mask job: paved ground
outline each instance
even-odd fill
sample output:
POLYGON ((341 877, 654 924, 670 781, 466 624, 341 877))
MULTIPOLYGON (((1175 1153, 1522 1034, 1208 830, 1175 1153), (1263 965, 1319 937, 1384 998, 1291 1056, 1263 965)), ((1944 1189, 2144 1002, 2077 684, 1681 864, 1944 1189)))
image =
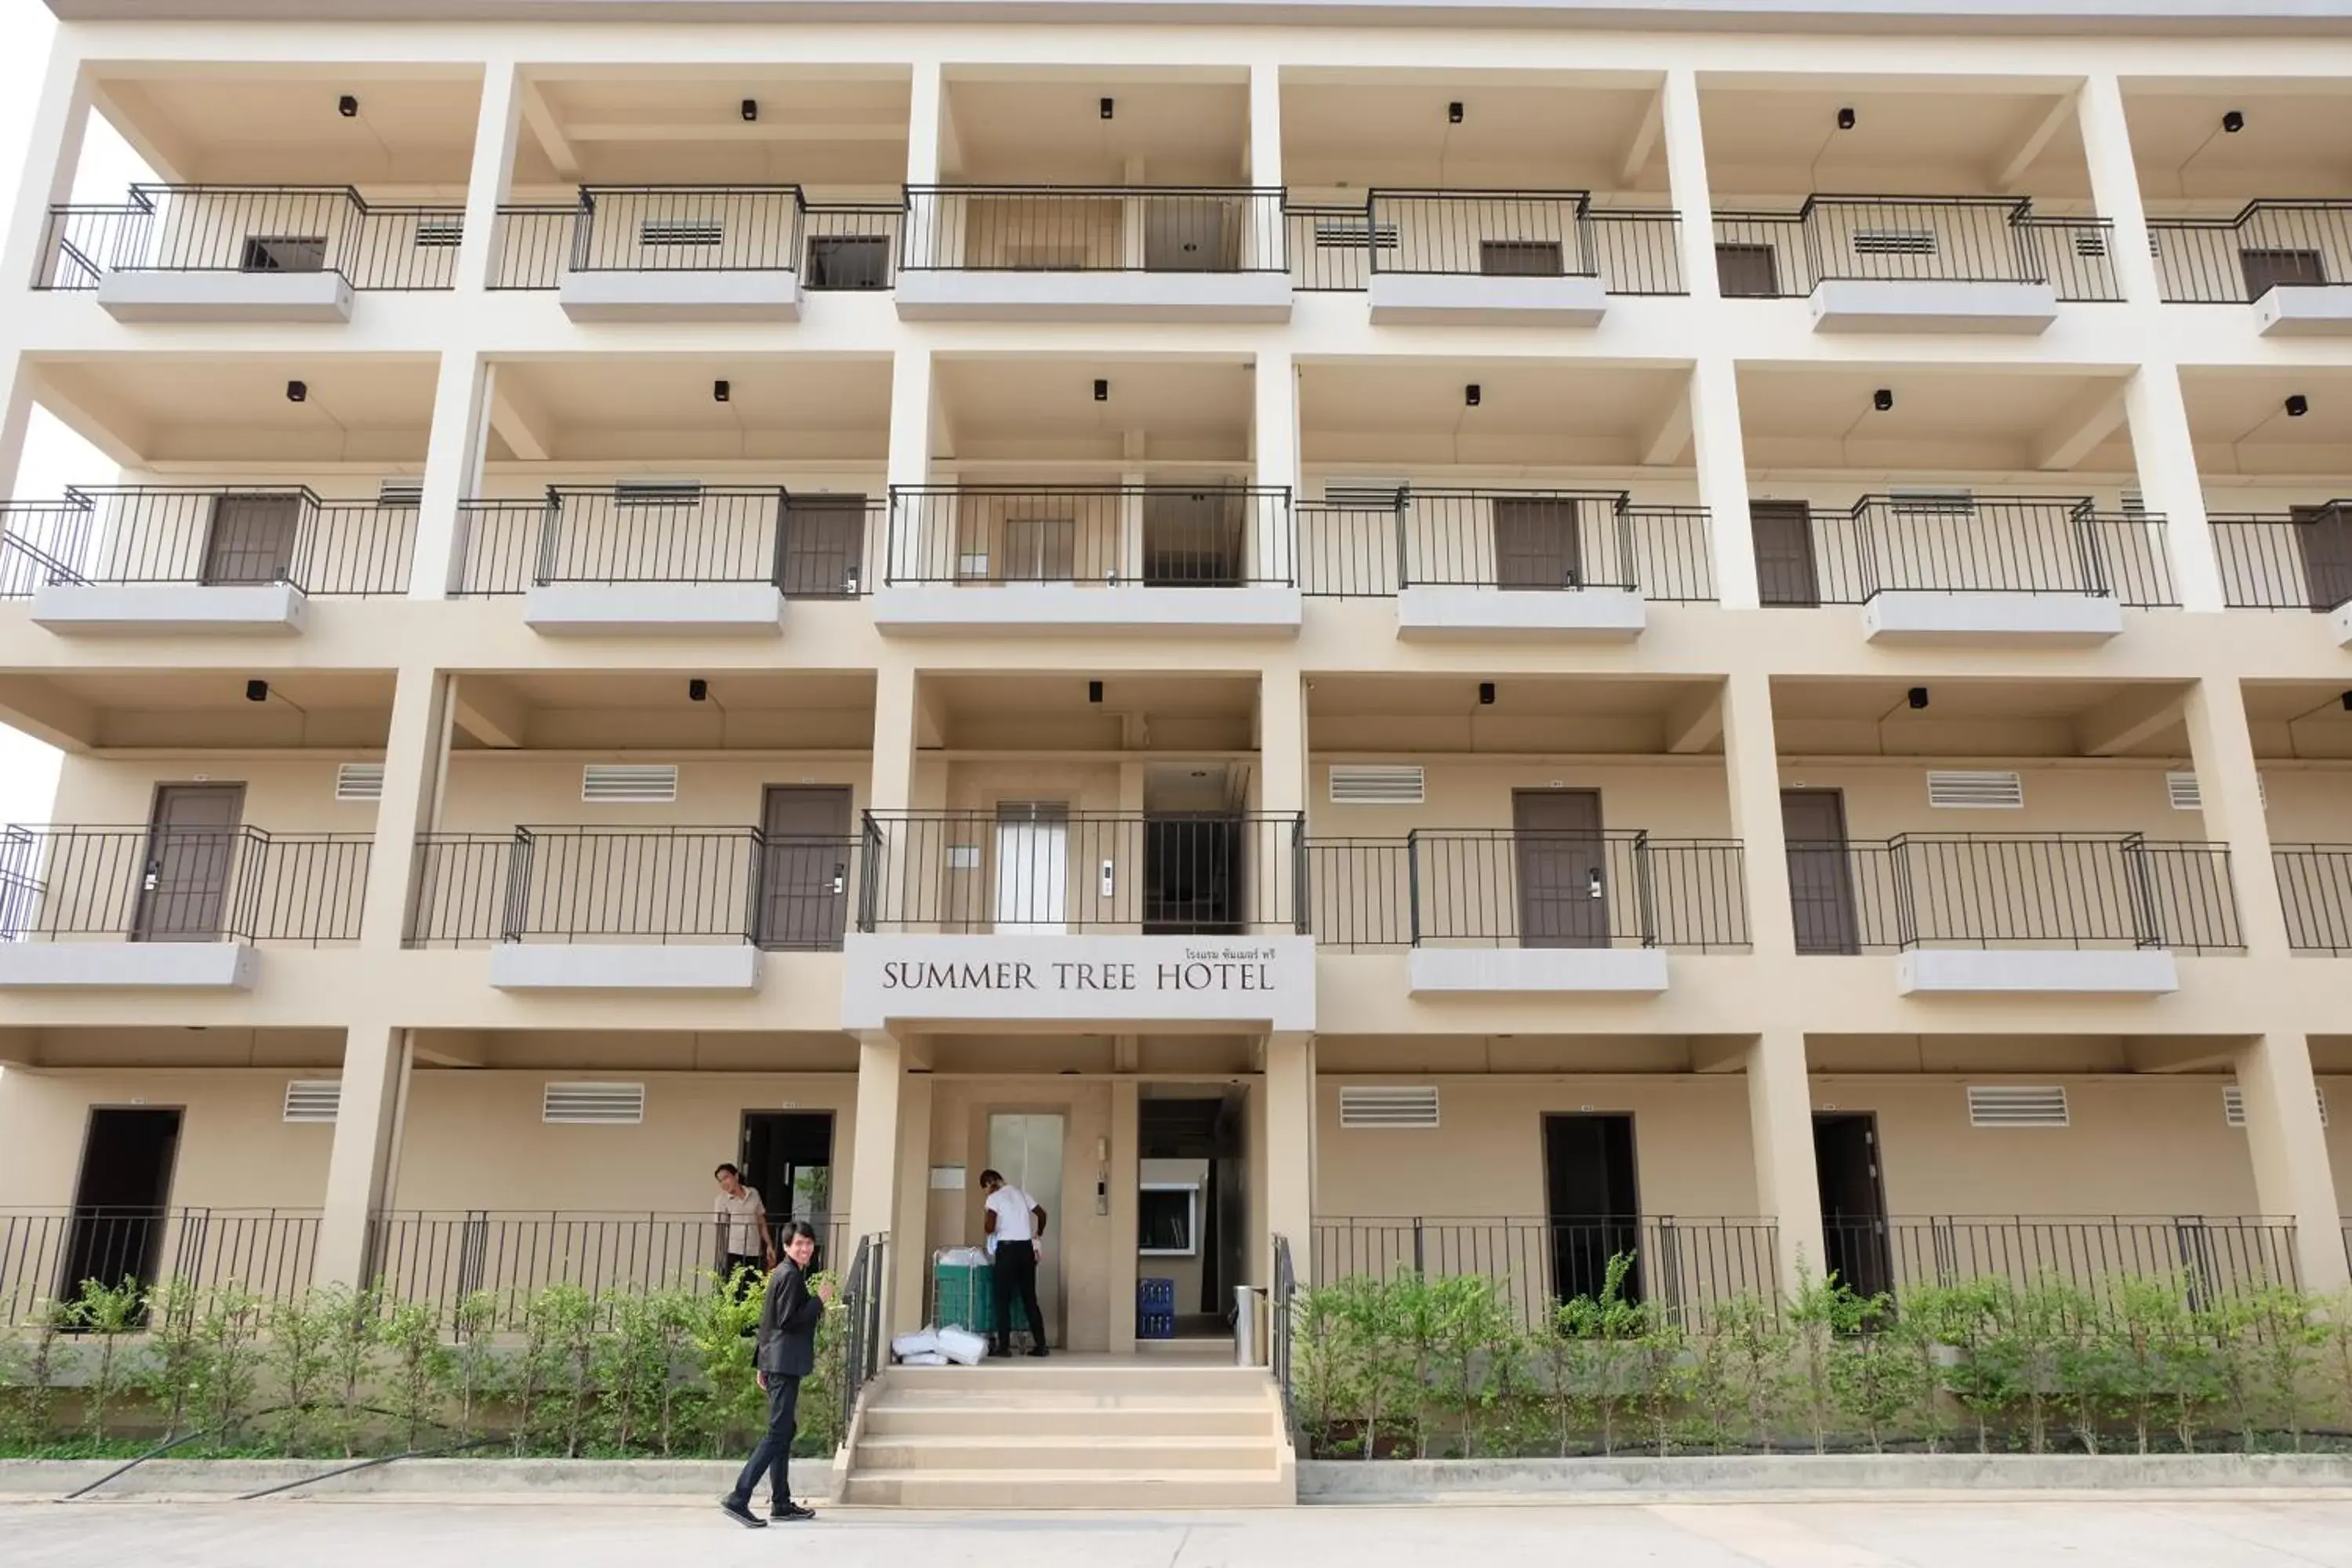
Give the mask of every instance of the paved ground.
POLYGON ((551 1504, 532 1501, 0 1505, 0 1562, 16 1568, 117 1562, 153 1568, 667 1568, 674 1563, 709 1568, 811 1560, 836 1568, 1344 1568, 1668 1565, 1682 1568, 2270 1568, 2319 1563, 2352 1568, 2352 1497, 2176 1498, 2108 1495, 2093 1498, 1944 1498, 1918 1500, 1309 1509, 1279 1512, 1147 1516, 963 1516, 831 1510, 816 1524, 745 1532, 709 1510, 674 1503, 551 1504))

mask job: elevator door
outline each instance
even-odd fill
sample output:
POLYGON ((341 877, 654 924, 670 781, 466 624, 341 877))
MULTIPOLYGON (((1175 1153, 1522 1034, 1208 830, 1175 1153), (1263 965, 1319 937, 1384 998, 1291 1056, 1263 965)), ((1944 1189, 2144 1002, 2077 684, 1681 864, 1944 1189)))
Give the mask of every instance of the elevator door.
POLYGON ((1062 1263, 1066 1236, 1062 1201, 1066 1118, 1061 1112, 992 1111, 988 1124, 988 1164, 1045 1210, 1048 1222, 1040 1244, 1038 1297, 1048 1321, 1049 1338, 1054 1344, 1066 1344, 1066 1308, 1063 1297, 1065 1277, 1062 1263))
POLYGON ((994 929, 998 933, 1061 934, 1066 931, 1069 887, 1067 809, 1052 803, 1004 803, 998 807, 995 838, 994 929))

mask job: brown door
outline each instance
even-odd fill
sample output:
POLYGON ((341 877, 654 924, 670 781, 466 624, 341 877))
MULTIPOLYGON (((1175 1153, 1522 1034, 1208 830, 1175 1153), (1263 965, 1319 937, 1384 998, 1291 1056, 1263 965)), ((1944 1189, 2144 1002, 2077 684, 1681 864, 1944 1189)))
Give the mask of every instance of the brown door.
POLYGON ((1803 953, 1853 953, 1859 952, 1859 937, 1841 792, 1836 790, 1785 790, 1780 796, 1797 952, 1803 953))
POLYGON ((205 543, 201 580, 205 584, 255 584, 291 580, 300 517, 301 498, 294 495, 224 495, 215 498, 205 543))
POLYGON ((1496 498, 1491 503, 1496 583, 1501 589, 1567 589, 1583 586, 1578 501, 1569 500, 1524 498, 1496 498))
POLYGON ((1480 243, 1480 272, 1486 276, 1524 277, 1559 277, 1563 275, 1563 251, 1560 242, 1549 240, 1488 241, 1480 243))
POLYGON ((1514 793, 1514 822, 1521 947, 1606 947, 1610 942, 1609 895, 1600 792, 1590 790, 1528 790, 1514 793))
POLYGON ((2301 507, 2290 509, 2310 602, 2314 610, 2327 611, 2352 600, 2352 506, 2337 503, 2321 507, 2301 507))
POLYGON ((1816 606, 1821 601, 1808 503, 1801 501, 1750 501, 1749 508, 1760 603, 1767 606, 1816 606))
POLYGON ((845 930, 851 837, 851 790, 843 786, 770 786, 764 794, 756 942, 763 948, 811 951, 838 950, 845 930))
POLYGON ((2312 249, 2267 247, 2241 249, 2241 262, 2249 300, 2258 300, 2274 286, 2321 286, 2327 281, 2321 252, 2312 249))
POLYGON ((1241 269, 1241 209, 1231 200, 1223 196, 1159 195, 1146 198, 1143 220, 1145 269, 1155 272, 1228 272, 1241 269))
POLYGON ((1772 298, 1780 296, 1776 252, 1769 245, 1731 243, 1716 245, 1719 292, 1725 298, 1772 298))
POLYGON ((221 939, 239 836, 243 784, 160 784, 155 791, 132 940, 152 942, 210 942, 221 939))
POLYGON ((785 597, 853 597, 860 593, 867 502, 863 495, 787 496, 780 501, 775 581, 785 597))
POLYGON ((1244 558, 1247 543, 1247 498, 1234 489, 1155 492, 1145 495, 1143 508, 1143 576, 1146 586, 1239 586, 1245 579, 1244 558))

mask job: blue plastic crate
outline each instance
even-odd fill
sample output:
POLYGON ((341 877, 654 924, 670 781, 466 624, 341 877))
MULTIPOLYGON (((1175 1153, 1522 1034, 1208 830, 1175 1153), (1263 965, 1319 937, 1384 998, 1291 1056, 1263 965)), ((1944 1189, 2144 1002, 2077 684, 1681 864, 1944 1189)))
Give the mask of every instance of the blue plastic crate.
POLYGON ((1137 1335, 1139 1340, 1172 1340, 1175 1335, 1175 1318, 1172 1312, 1142 1311, 1138 1314, 1137 1335))
POLYGON ((1138 1307, 1139 1311, 1172 1315, 1175 1300, 1175 1279, 1147 1278, 1138 1280, 1138 1307))

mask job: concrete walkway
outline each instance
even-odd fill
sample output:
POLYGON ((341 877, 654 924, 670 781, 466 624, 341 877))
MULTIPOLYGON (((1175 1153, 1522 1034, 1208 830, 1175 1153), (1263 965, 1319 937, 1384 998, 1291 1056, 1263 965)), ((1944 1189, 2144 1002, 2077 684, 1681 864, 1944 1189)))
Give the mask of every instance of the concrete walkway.
POLYGON ((2009 1497, 1950 1496, 1911 1501, 1507 1504, 1153 1516, 908 1514, 837 1509, 814 1524, 745 1532, 706 1505, 541 1501, 41 1504, 0 1504, 0 1559, 15 1568, 85 1568, 92 1562, 136 1562, 143 1568, 637 1568, 683 1562, 703 1568, 814 1561, 828 1568, 1288 1568, 1329 1563, 1361 1568, 1476 1563, 1485 1568, 1570 1564, 1611 1568, 2352 1568, 2352 1497, 2240 1493, 2224 1499, 2171 1494, 2009 1497))

